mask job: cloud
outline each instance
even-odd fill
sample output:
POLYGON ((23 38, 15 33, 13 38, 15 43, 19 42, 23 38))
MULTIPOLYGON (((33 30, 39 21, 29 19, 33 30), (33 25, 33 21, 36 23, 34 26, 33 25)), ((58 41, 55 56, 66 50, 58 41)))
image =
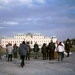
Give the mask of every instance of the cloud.
MULTIPOLYGON (((0 0, 0 28, 1 26, 0 31, 0 32, 3 36, 2 32, 3 34, 2 30, 8 32, 12 35, 11 31, 12 32, 25 32, 25 33, 29 31, 31 32, 35 32, 35 33, 37 32, 42 33, 48 35, 56 35, 60 37, 63 32, 63 30, 67 38, 67 34, 68 36, 71 35, 73 36, 73 33, 70 32, 71 30, 69 28, 73 29, 74 30, 75 30, 74 27, 75 29, 75 5, 74 0, 0 0), (5 27, 3 30, 2 27, 5 27), (16 25, 18 26, 15 26, 16 25)), ((73 31, 72 31, 73 32, 75 31, 73 31)), ((62 40, 62 37, 61 38, 62 40)))
POLYGON ((24 4, 28 6, 31 6, 33 1, 31 0, 19 0, 19 3, 24 4))
POLYGON ((25 5, 30 6, 32 4, 32 0, 0 0, 0 7, 4 8, 10 8, 21 5, 25 5), (11 7, 9 7, 9 6, 10 6, 11 7))
POLYGON ((8 4, 9 2, 9 0, 0 0, 0 3, 4 4, 8 4))
POLYGON ((75 5, 75 0, 0 0, 0 6, 5 6, 3 5, 8 6, 10 5, 11 6, 21 5, 24 4, 28 6, 32 5, 45 4, 55 4, 59 5, 57 4, 66 5, 73 5, 71 6, 75 5))
MULTIPOLYGON (((74 16, 75 15, 71 12, 73 11, 69 11, 73 9, 74 11, 74 6, 70 6, 64 5, 65 6, 61 5, 49 5, 47 6, 43 6, 39 7, 41 6, 34 7, 30 7, 20 6, 14 7, 9 10, 5 9, 7 10, 2 10, 0 11, 0 15, 1 17, 2 15, 1 20, 3 20, 7 23, 5 24, 9 24, 14 25, 20 23, 21 24, 25 25, 23 24, 29 24, 42 25, 42 26, 45 25, 54 25, 52 24, 56 25, 54 24, 58 25, 56 24, 60 25, 58 24, 63 25, 65 25, 63 24, 68 25, 69 24, 70 26, 70 24, 73 25, 75 24, 74 20, 75 20, 74 18, 73 20, 74 16), (16 22, 17 20, 18 23, 12 23, 12 22, 16 22), (11 23, 9 20, 11 19, 11 23), (62 9, 64 10, 59 10, 62 9)), ((19 0, 23 2, 24 1, 28 2, 27 3, 31 3, 31 1, 29 2, 29 0, 19 0)), ((12 1, 16 1, 14 0, 9 0, 12 1)), ((36 1, 38 0, 34 0, 36 1)), ((39 3, 39 0, 38 1, 39 3)))
POLYGON ((0 0, 0 4, 3 6, 6 5, 4 6, 8 5, 6 6, 12 5, 10 6, 14 5, 17 6, 15 5, 20 5, 24 4, 28 6, 33 5, 35 5, 35 3, 44 4, 45 2, 45 0, 0 0))
POLYGON ((49 17, 51 18, 47 17, 42 18, 35 20, 35 22, 38 26, 39 25, 41 24, 42 26, 49 25, 49 26, 54 25, 55 26, 56 25, 61 26, 59 25, 68 26, 70 25, 73 26, 75 25, 75 19, 71 19, 67 17, 63 17, 65 16, 61 17, 49 17))
POLYGON ((5 20, 4 24, 11 25, 18 25, 20 23, 16 22, 6 22, 5 20))
POLYGON ((5 27, 0 27, 0 29, 3 29, 5 27))
POLYGON ((36 0, 36 2, 43 4, 45 3, 45 0, 36 0))

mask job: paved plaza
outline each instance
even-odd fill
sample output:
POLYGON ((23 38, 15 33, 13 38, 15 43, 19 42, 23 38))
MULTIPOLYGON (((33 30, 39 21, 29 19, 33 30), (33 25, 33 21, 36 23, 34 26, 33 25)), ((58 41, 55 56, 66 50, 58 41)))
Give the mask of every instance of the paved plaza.
POLYGON ((30 60, 26 60, 25 62, 25 66, 23 67, 24 68, 20 67, 20 62, 22 61, 18 58, 19 59, 13 59, 13 61, 11 62, 7 62, 7 60, 8 59, 4 58, 1 60, 0 61, 0 75, 75 75, 75 52, 71 54, 70 57, 67 57, 65 56, 64 60, 61 62, 62 61, 58 62, 57 59, 51 60, 53 61, 47 60, 42 60, 42 57, 40 57, 37 59, 35 59, 31 58, 30 60))

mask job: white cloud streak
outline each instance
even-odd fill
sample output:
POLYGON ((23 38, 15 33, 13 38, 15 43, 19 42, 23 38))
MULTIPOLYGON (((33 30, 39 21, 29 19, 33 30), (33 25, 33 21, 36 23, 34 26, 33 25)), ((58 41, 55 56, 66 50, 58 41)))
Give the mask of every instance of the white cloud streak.
POLYGON ((35 2, 42 4, 46 3, 45 2, 45 0, 0 0, 0 4, 6 5, 9 4, 9 5, 12 4, 10 5, 16 4, 14 5, 19 4, 31 5, 35 2))
POLYGON ((4 24, 11 25, 18 25, 20 23, 16 22, 6 22, 5 20, 4 24))
POLYGON ((5 27, 0 27, 0 29, 3 29, 5 27))
POLYGON ((21 2, 27 4, 31 4, 32 2, 32 0, 18 0, 21 2))
POLYGON ((0 3, 4 4, 8 4, 9 2, 9 0, 0 0, 0 3))
POLYGON ((45 3, 45 0, 36 0, 36 2, 43 4, 45 3))

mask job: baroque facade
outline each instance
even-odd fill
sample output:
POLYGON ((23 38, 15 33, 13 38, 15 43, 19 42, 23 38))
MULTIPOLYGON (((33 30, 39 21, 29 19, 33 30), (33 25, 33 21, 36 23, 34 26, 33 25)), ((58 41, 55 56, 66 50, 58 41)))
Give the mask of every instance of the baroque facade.
POLYGON ((21 41, 29 42, 31 47, 33 47, 34 44, 36 41, 40 48, 43 44, 44 43, 46 43, 48 46, 48 44, 52 39, 54 43, 55 41, 56 43, 57 39, 55 36, 50 37, 46 37, 42 34, 41 33, 33 34, 29 33, 25 34, 20 33, 15 35, 13 35, 15 36, 11 38, 3 36, 1 40, 1 45, 2 43, 3 47, 7 47, 5 46, 9 43, 12 43, 13 46, 16 42, 17 46, 18 46, 23 42, 21 41))

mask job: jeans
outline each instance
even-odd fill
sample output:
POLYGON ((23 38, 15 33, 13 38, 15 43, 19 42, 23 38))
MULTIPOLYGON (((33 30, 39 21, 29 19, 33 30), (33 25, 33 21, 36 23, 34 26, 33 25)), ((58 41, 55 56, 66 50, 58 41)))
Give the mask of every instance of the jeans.
POLYGON ((37 59, 38 57, 38 52, 34 52, 34 58, 37 59))
POLYGON ((12 54, 8 54, 8 61, 12 61, 12 54))
POLYGON ((63 58, 63 52, 58 52, 58 61, 62 60, 61 61, 64 59, 63 58))

